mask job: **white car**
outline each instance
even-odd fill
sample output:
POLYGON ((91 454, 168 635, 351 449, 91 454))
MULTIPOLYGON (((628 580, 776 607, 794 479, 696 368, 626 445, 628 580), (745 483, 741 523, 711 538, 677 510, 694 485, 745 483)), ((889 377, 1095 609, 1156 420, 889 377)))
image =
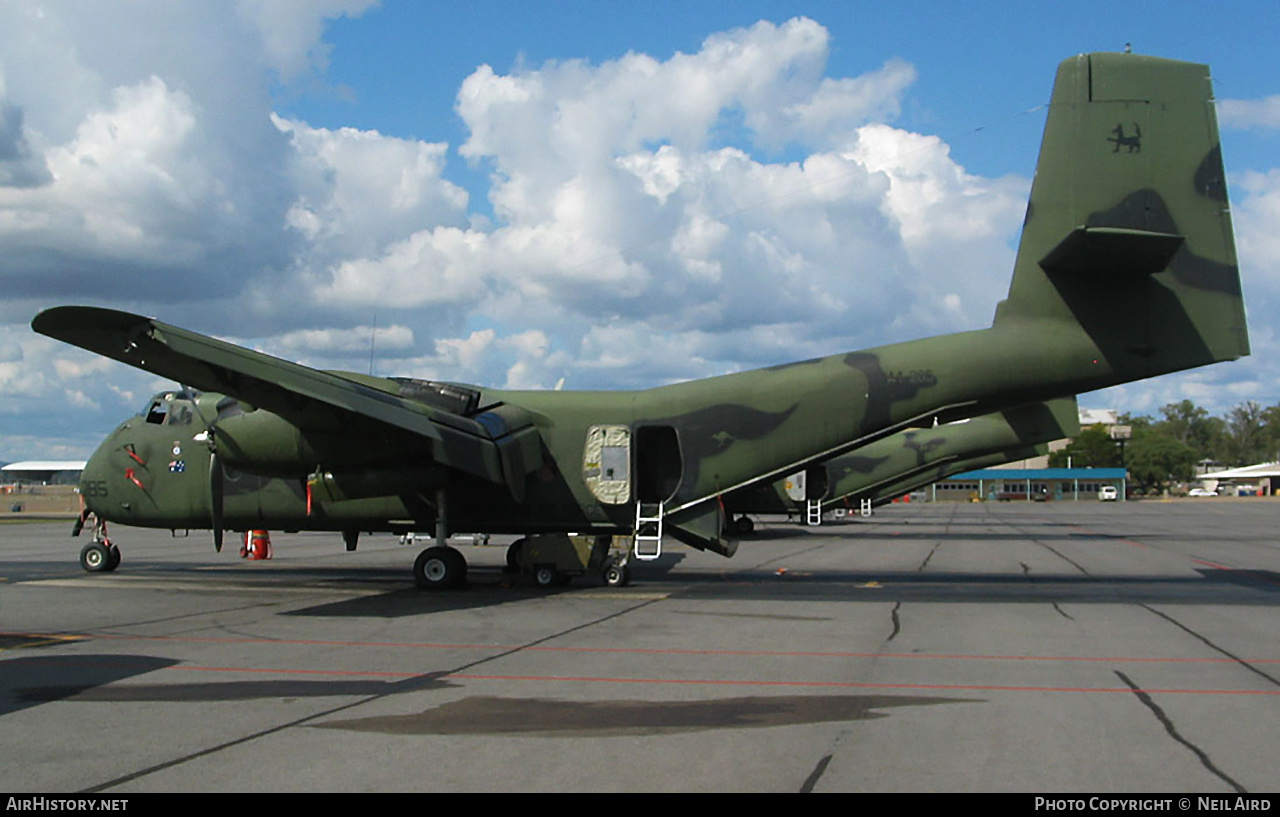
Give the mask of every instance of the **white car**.
POLYGON ((1101 486, 1098 490, 1097 494, 1100 501, 1116 501, 1118 497, 1118 492, 1116 487, 1112 486, 1101 486))
POLYGON ((1217 490, 1211 490, 1199 487, 1193 488, 1188 492, 1188 496, 1197 497, 1218 496, 1217 490))

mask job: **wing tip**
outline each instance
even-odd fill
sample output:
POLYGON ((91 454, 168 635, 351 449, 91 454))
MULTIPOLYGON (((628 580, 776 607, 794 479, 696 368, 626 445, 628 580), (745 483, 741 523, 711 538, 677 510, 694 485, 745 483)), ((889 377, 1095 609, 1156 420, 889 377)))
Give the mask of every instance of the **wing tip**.
POLYGON ((47 308, 36 314, 31 321, 31 329, 40 334, 64 341, 69 337, 80 333, 87 329, 125 329, 151 320, 141 315, 100 307, 76 305, 66 305, 47 308))

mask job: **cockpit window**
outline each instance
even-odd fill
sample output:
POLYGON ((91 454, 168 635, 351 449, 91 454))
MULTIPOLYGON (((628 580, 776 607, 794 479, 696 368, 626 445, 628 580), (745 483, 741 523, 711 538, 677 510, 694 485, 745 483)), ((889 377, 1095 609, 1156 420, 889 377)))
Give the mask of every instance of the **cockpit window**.
POLYGON ((172 405, 170 410, 167 424, 171 426, 180 425, 190 425, 192 421, 193 413, 190 405, 184 402, 177 402, 172 405))
POLYGON ((163 424, 168 414, 169 407, 167 403, 161 400, 153 400, 145 413, 145 421, 150 424, 163 424))

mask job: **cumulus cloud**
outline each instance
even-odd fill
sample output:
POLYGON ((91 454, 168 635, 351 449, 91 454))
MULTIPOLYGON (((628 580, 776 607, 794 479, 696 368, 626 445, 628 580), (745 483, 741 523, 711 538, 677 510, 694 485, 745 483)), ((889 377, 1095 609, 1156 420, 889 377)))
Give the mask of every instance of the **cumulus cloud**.
MULTIPOLYGON (((0 278, 10 297, 0 317, 12 320, 31 306, 57 297, 153 303, 178 303, 197 293, 209 299, 233 299, 252 277, 288 269, 292 247, 282 231, 282 216, 292 198, 282 168, 288 159, 288 139, 270 123, 270 55, 245 46, 261 40, 259 29, 226 6, 141 2, 117 7, 95 4, 74 7, 9 4, 0 9, 0 55, 6 128, 6 155, 17 154, 19 185, 0 186, 0 238, 7 250, 0 278)), ((15 176, 12 159, 5 163, 11 183, 15 176)))
POLYGON ((273 340, 271 351, 276 355, 298 360, 309 358, 331 359, 345 357, 370 357, 380 349, 384 352, 409 349, 413 347, 414 336, 411 328, 398 325, 379 327, 370 325, 337 330, 319 329, 298 330, 286 333, 273 340))
POLYGON ((289 136, 293 154, 294 191, 298 194, 286 215, 288 225, 302 233, 321 266, 329 259, 371 256, 420 229, 425 224, 447 223, 464 224, 468 197, 463 189, 441 178, 448 144, 399 139, 352 128, 333 130, 312 127, 271 114, 276 128, 289 136))
POLYGON ((1280 95, 1273 95, 1261 99, 1251 100, 1226 99, 1218 101, 1218 114, 1220 123, 1223 127, 1266 130, 1280 129, 1280 95))
POLYGON ((291 0, 285 3, 274 0, 235 0, 236 15, 259 35, 264 62, 284 80, 288 81, 313 68, 322 68, 326 65, 330 47, 321 39, 325 21, 344 16, 357 17, 379 0, 291 0))
POLYGON ((1237 243, 1238 252, 1249 266, 1272 281, 1280 284, 1280 234, 1274 227, 1280 224, 1280 167, 1266 172, 1248 171, 1232 178, 1233 190, 1240 202, 1233 210, 1234 219, 1239 232, 1237 243))
MULTIPOLYGON (((985 325, 1006 288, 1029 179, 978 177, 955 161, 945 140, 909 130, 896 121, 918 75, 910 63, 894 58, 857 76, 831 76, 829 31, 806 17, 710 34, 695 51, 659 58, 634 51, 606 61, 561 60, 504 71, 480 64, 458 85, 454 112, 466 131, 459 145, 433 133, 420 140, 355 127, 323 127, 273 111, 270 93, 280 82, 299 90, 323 75, 330 48, 323 38, 325 21, 366 12, 368 0, 186 4, 141 1, 121 6, 0 5, 0 281, 9 296, 0 306, 0 414, 27 417, 36 405, 82 406, 77 412, 41 413, 48 435, 21 435, 30 456, 64 450, 54 431, 89 415, 100 429, 162 385, 147 376, 32 337, 25 325, 37 309, 57 303, 89 302, 142 312, 323 368, 366 369, 372 339, 377 372, 518 388, 647 386, 985 325), (489 180, 469 193, 455 177, 463 161, 489 180)), ((1233 180, 1242 256, 1275 260, 1277 180, 1264 173, 1233 180)), ((1223 106, 1224 122, 1269 122, 1262 105, 1223 106)))
POLYGON ((23 109, 7 101, 3 75, 0 71, 0 187, 36 187, 50 182, 52 177, 42 157, 32 151, 25 131, 23 109))

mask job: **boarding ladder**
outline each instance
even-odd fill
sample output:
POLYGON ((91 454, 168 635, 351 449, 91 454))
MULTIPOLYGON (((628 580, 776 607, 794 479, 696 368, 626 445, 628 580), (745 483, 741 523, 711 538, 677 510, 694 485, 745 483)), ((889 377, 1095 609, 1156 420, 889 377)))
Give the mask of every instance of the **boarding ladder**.
POLYGON ((806 521, 809 526, 817 526, 821 524, 822 518, 822 502, 819 498, 818 500, 811 499, 806 501, 806 521))
POLYGON ((636 558, 643 560, 656 560, 661 554, 663 527, 663 504, 638 501, 637 507, 634 537, 634 550, 636 558))
POLYGON ((870 517, 872 514, 872 499, 869 497, 864 497, 860 499, 860 515, 863 517, 870 517))

